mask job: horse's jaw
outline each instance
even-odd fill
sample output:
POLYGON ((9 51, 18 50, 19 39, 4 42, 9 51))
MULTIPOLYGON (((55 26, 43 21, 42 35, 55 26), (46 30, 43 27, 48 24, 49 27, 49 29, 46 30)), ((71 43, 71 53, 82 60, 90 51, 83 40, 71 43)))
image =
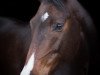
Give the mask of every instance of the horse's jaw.
POLYGON ((58 64, 59 60, 60 60, 59 55, 59 53, 51 53, 47 55, 40 59, 36 60, 34 67, 34 70, 33 71, 35 75, 50 75, 50 74, 58 64))

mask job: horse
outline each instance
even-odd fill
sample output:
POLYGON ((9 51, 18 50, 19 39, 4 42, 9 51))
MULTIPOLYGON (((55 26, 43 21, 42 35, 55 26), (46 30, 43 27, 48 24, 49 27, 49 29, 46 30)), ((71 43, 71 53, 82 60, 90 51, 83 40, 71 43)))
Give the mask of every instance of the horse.
POLYGON ((30 25, 32 36, 31 44, 30 45, 26 60, 25 64, 20 74, 21 75, 87 75, 89 69, 88 69, 90 61, 90 53, 91 49, 95 49, 96 39, 96 30, 94 25, 90 16, 87 12, 81 5, 77 0, 40 0, 40 5, 38 10, 36 14, 30 21, 30 25))
POLYGON ((92 48, 94 51, 95 45, 96 31, 91 19, 91 18, 79 3, 75 0, 40 0, 41 4, 39 9, 35 17, 31 18, 30 25, 19 21, 17 21, 10 19, 4 18, 0 18, 0 68, 0 75, 86 75, 86 74, 88 70, 89 56, 89 52, 92 48))
POLYGON ((12 18, 0 17, 0 75, 20 75, 20 73, 25 63, 25 61, 29 47, 31 40, 31 32, 29 23, 25 23, 19 20, 14 19, 12 18))

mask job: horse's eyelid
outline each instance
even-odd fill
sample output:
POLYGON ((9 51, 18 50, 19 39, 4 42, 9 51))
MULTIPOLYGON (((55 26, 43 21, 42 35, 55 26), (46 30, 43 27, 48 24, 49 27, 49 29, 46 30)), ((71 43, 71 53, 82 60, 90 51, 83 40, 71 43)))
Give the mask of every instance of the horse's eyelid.
POLYGON ((58 31, 56 32, 61 31, 62 31, 64 24, 62 23, 57 23, 52 25, 52 30, 54 31, 58 31))

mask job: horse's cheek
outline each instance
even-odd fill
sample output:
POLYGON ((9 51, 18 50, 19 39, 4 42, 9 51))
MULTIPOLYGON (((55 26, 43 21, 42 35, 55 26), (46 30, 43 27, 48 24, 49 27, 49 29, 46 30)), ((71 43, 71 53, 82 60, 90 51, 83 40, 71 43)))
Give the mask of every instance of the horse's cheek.
POLYGON ((48 75, 52 70, 53 72, 54 67, 55 68, 59 61, 59 54, 57 53, 53 53, 55 54, 51 54, 44 57, 39 60, 38 59, 34 67, 33 73, 37 75, 48 75))

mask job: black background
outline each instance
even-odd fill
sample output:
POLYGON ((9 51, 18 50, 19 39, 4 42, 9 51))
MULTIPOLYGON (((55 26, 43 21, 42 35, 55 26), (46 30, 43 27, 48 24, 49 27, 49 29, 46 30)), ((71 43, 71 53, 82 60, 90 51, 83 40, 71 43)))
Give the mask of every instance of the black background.
MULTIPOLYGON (((0 16, 6 17, 10 17, 15 18, 26 22, 30 22, 28 21, 34 16, 37 11, 40 4, 38 1, 39 0, 0 0, 0 16)), ((99 26, 99 8, 100 10, 99 4, 99 0, 98 1, 97 3, 97 0, 79 0, 79 1, 88 12, 92 18, 94 22, 95 26, 97 30, 98 36, 100 31, 99 26)), ((96 61, 98 62, 95 63, 95 67, 94 64, 92 68, 95 68, 89 71, 91 71, 90 75, 91 74, 94 75, 99 75, 100 73, 98 74, 97 73, 99 69, 98 70, 99 66, 98 68, 99 63, 98 65, 99 57, 98 51, 94 51, 94 53, 97 52, 96 54, 98 54, 97 57, 96 61)))
POLYGON ((35 14, 38 9, 40 2, 39 4, 38 0, 0 0, 0 16, 7 17, 13 17, 23 21, 29 21, 34 14, 35 16, 35 14))

